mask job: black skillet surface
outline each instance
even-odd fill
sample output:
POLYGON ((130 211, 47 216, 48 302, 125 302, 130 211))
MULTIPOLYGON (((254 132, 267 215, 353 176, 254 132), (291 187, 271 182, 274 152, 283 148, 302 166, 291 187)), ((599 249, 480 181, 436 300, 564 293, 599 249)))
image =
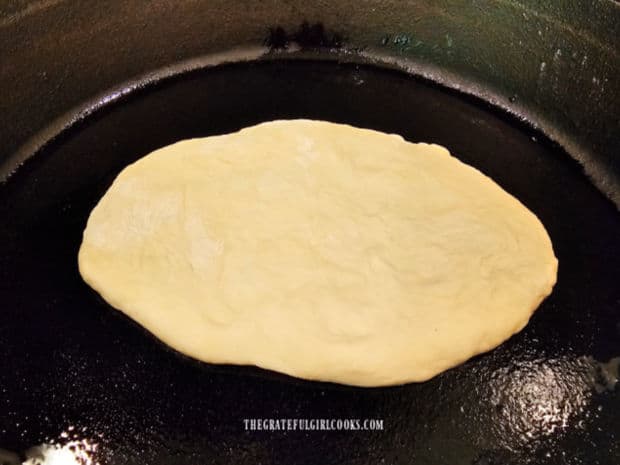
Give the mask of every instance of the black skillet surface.
POLYGON ((613 357, 620 357, 620 216, 614 206, 590 184, 575 161, 542 137, 492 109, 397 72, 324 62, 272 62, 223 66, 178 77, 137 92, 82 121, 47 146, 0 187, 0 429, 0 448, 22 453, 32 446, 52 442, 104 464, 218 464, 322 463, 447 465, 548 464, 617 465, 620 461, 620 397, 613 357), (411 141, 431 141, 444 145, 462 160, 484 171, 538 215, 548 230, 560 263, 558 284, 523 331, 492 352, 482 355, 425 383, 378 389, 365 389, 302 381, 254 368, 209 365, 181 357, 107 305, 80 279, 75 260, 87 216, 116 174, 129 163, 156 148, 184 138, 224 133, 265 120, 300 117, 323 119, 398 133, 411 141), (382 418, 384 431, 244 431, 244 418, 382 418))

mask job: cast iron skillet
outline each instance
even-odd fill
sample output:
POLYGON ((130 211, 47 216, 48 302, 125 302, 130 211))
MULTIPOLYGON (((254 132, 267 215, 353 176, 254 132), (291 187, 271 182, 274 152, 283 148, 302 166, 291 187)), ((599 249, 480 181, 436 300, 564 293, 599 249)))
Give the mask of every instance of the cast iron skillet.
MULTIPOLYGON (((259 60, 208 67, 197 61, 190 72, 164 72, 156 79, 99 102, 96 110, 78 115, 63 131, 48 138, 0 188, 0 448, 0 462, 15 463, 38 454, 68 454, 85 463, 120 464, 294 463, 425 464, 617 464, 620 460, 620 396, 617 388, 620 327, 620 215, 612 202, 589 182, 580 165, 543 134, 497 108, 403 72, 325 59, 290 59, 274 53, 259 60), (303 381, 250 367, 216 366, 197 362, 175 353, 102 301, 80 278, 75 259, 88 214, 120 169, 154 149, 180 139, 226 133, 260 121, 297 117, 323 119, 402 134, 408 140, 441 143, 462 160, 482 170, 536 213, 548 230, 561 265, 553 294, 543 303, 526 328, 503 345, 425 383, 386 388, 366 389, 303 381), (363 418, 383 420, 383 431, 245 431, 244 418, 363 418)), ((333 37, 320 36, 315 45, 333 47, 333 37)))

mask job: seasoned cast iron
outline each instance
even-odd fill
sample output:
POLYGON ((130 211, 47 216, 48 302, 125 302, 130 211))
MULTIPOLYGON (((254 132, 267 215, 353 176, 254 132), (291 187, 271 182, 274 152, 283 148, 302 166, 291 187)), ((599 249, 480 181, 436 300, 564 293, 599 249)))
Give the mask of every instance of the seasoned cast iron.
POLYGON ((615 2, 567 2, 562 8, 506 1, 456 2, 375 2, 305 5, 301 2, 86 2, 10 2, 0 7, 0 161, 5 181, 0 187, 0 461, 18 463, 33 455, 61 453, 104 464, 323 463, 447 465, 548 464, 620 464, 620 388, 616 386, 620 353, 620 230, 618 169, 619 59, 614 37, 620 16, 615 2), (121 168, 154 149, 180 139, 226 133, 260 121, 299 117, 324 119, 401 134, 410 141, 438 142, 490 176, 538 215, 551 236, 560 264, 557 286, 523 331, 501 346, 425 383, 367 389, 304 381, 250 367, 215 366, 188 359, 171 350, 101 300, 78 276, 76 257, 87 215, 121 168), (244 418, 370 418, 383 420, 383 431, 245 431, 244 418))

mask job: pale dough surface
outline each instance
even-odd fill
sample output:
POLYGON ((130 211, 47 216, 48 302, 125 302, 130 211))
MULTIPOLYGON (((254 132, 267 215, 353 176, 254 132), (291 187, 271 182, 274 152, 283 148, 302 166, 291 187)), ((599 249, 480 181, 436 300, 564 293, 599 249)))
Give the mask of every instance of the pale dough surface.
POLYGON ((90 215, 78 256, 82 278, 108 301, 176 350, 206 362, 256 365, 303 378, 364 386, 377 386, 424 380, 496 346, 524 327, 534 310, 551 291, 556 279, 557 263, 548 234, 536 216, 484 174, 454 158, 442 146, 408 143, 398 136, 321 121, 293 120, 264 123, 229 135, 188 140, 159 149, 124 169, 90 215))

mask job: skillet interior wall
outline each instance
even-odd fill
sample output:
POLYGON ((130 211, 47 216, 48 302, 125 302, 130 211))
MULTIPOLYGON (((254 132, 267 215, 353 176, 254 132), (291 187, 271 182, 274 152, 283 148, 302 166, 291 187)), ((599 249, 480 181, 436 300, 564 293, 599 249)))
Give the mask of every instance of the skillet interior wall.
POLYGON ((547 2, 502 0, 454 1, 448 0, 336 2, 271 1, 233 2, 220 0, 198 1, 47 0, 37 1, 11 0, 0 3, 0 116, 0 176, 5 177, 40 145, 71 122, 79 110, 89 111, 113 89, 133 81, 137 86, 145 75, 181 62, 236 49, 255 50, 247 53, 229 54, 228 59, 290 55, 300 57, 322 53, 344 61, 375 62, 406 69, 480 97, 513 112, 537 126, 579 160, 599 188, 620 205, 620 129, 617 122, 620 111, 620 53, 616 42, 620 34, 620 4, 612 0, 547 2))

